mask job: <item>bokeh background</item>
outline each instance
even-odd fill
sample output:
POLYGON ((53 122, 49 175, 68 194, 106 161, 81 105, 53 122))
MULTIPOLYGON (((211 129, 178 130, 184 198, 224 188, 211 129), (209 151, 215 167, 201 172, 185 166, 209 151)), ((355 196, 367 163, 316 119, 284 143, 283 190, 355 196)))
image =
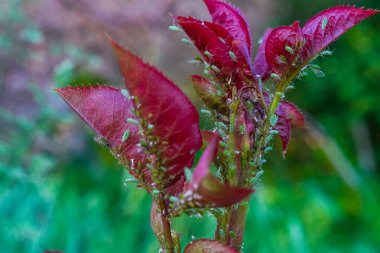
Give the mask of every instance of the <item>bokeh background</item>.
MULTIPOLYGON (((112 52, 103 33, 107 32, 146 60, 156 65, 181 87, 199 108, 201 102, 194 96, 188 76, 200 70, 188 61, 196 54, 194 49, 179 42, 184 35, 169 32, 167 27, 173 23, 170 15, 191 15, 201 18, 209 18, 202 0, 0 0, 0 251, 6 253, 38 253, 48 249, 60 250, 66 253, 157 252, 158 247, 149 225, 150 199, 144 191, 123 183, 127 175, 105 148, 94 142, 94 135, 54 92, 53 88, 72 84, 105 83, 121 87, 122 81, 112 52)), ((286 159, 282 158, 279 142, 275 140, 275 149, 268 157, 263 179, 251 201, 243 252, 380 252, 380 15, 376 15, 350 31, 330 47, 335 55, 317 60, 327 77, 319 78, 311 74, 296 82, 296 89, 288 93, 288 97, 304 111, 308 119, 308 128, 294 132, 286 159)), ((380 9, 379 0, 358 1, 298 0, 233 0, 243 11, 250 23, 255 42, 259 40, 266 27, 292 23, 297 18, 303 23, 320 10, 335 5, 352 4, 380 9)), ((202 217, 183 217, 175 220, 175 226, 182 235, 184 245, 193 238, 213 236, 215 221, 208 216, 202 217)), ((210 124, 202 118, 202 126, 210 124)))

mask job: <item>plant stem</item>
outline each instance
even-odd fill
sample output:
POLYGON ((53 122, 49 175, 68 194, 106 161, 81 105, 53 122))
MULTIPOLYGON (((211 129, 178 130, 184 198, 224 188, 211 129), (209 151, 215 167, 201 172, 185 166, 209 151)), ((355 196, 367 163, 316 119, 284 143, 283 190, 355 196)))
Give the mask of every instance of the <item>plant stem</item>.
POLYGON ((161 214, 161 219, 163 231, 165 245, 163 245, 165 248, 165 253, 175 253, 173 240, 171 232, 171 222, 168 214, 168 210, 165 202, 164 195, 160 194, 158 203, 161 214))
POLYGON ((227 239, 227 244, 232 247, 240 251, 243 243, 245 228, 246 219, 248 211, 248 200, 235 207, 232 207, 232 211, 229 218, 228 230, 227 239))

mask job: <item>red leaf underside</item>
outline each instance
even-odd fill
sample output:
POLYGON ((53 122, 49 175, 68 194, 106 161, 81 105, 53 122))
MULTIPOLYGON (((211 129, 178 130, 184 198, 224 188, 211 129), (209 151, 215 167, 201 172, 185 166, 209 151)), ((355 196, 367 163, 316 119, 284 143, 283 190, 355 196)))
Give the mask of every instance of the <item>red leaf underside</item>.
POLYGON ((305 126, 305 119, 303 113, 293 104, 289 102, 283 101, 279 106, 284 112, 286 116, 287 119, 290 120, 291 126, 294 127, 298 127, 300 128, 305 126))
MULTIPOLYGON (((138 133, 139 129, 137 125, 127 123, 128 118, 137 120, 136 116, 131 111, 134 107, 132 101, 124 96, 119 89, 106 86, 92 86, 88 87, 69 87, 56 89, 59 94, 70 106, 110 147, 120 158, 131 167, 131 173, 136 174, 140 173, 134 169, 143 169, 143 167, 139 168, 138 164, 144 164, 146 156, 142 148, 137 146, 141 137, 138 133), (126 131, 130 131, 127 139, 123 141, 123 137, 126 131)), ((150 177, 147 171, 145 176, 150 177)))
POLYGON ((153 67, 145 63, 139 58, 110 39, 119 62, 120 68, 127 88, 132 95, 138 99, 137 109, 140 117, 153 127, 152 134, 156 139, 155 147, 161 155, 163 165, 168 169, 166 179, 173 183, 183 177, 183 171, 185 166, 191 167, 193 161, 195 152, 201 147, 202 142, 201 135, 198 123, 199 117, 195 108, 183 92, 159 71, 153 67))

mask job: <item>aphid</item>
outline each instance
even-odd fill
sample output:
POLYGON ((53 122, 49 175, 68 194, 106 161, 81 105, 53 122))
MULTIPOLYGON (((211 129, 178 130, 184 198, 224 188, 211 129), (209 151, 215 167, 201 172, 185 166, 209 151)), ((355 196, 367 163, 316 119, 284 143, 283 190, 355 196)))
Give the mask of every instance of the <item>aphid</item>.
POLYGON ((128 118, 127 121, 127 123, 138 125, 139 123, 139 121, 135 119, 131 118, 128 118))
POLYGON ((274 73, 273 73, 270 75, 272 79, 277 80, 281 80, 281 78, 278 74, 274 73))
POLYGON ((277 124, 278 120, 278 116, 275 114, 273 114, 270 119, 270 122, 271 126, 275 126, 277 124))
POLYGON ((294 52, 294 49, 289 46, 285 46, 285 50, 291 54, 294 54, 295 50, 294 52))
POLYGON ((287 60, 285 56, 284 55, 280 55, 276 57, 276 60, 278 64, 287 64, 287 60))
POLYGON ((125 89, 121 89, 121 91, 122 95, 128 99, 130 98, 130 96, 129 92, 125 89))
POLYGON ((171 31, 181 32, 182 30, 178 27, 174 25, 170 26, 167 28, 171 31))
POLYGON ((192 42, 187 39, 183 38, 182 40, 181 38, 181 42, 188 45, 192 45, 192 42))
POLYGON ((192 172, 189 168, 185 168, 185 172, 184 170, 185 174, 185 176, 187 181, 191 181, 192 179, 192 172))
POLYGON ((229 54, 232 60, 235 61, 237 60, 236 55, 231 51, 229 51, 229 54))
POLYGON ((204 55, 211 58, 212 56, 212 54, 208 51, 204 51, 204 55))
POLYGON ((228 128, 224 123, 220 122, 217 122, 215 123, 216 127, 217 127, 221 129, 228 130, 228 128))
POLYGON ((210 69, 217 73, 220 73, 221 71, 217 66, 213 65, 209 68, 212 68, 210 69))
POLYGON ((210 111, 203 109, 201 109, 201 114, 208 116, 211 116, 212 115, 210 111))
POLYGON ((328 20, 325 16, 322 21, 322 26, 321 27, 323 31, 326 27, 328 23, 328 20))
POLYGON ((124 142, 128 139, 130 135, 130 131, 128 130, 126 130, 123 135, 122 138, 122 142, 124 142))
POLYGON ((242 136, 245 132, 245 126, 244 125, 240 125, 239 127, 239 131, 242 136))

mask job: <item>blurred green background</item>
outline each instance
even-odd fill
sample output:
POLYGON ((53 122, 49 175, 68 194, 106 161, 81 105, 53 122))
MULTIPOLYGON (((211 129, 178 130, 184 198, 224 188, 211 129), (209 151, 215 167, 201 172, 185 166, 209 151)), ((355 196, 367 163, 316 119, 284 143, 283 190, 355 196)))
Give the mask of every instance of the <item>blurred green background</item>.
MULTIPOLYGON (((127 175, 105 148, 93 142, 94 134, 73 114, 51 88, 69 84, 104 83, 120 86, 122 82, 115 60, 104 36, 107 32, 151 63, 155 64, 177 83, 199 107, 199 100, 194 96, 188 76, 200 70, 186 62, 195 54, 195 50, 179 43, 181 36, 168 31, 167 26, 172 24, 170 14, 209 18, 201 0, 191 1, 167 0, 112 0, 108 1, 78 0, 0 0, 0 251, 6 253, 38 253, 48 249, 60 250, 66 253, 143 252, 158 252, 158 247, 149 225, 150 199, 144 191, 123 183, 127 175)), ((350 31, 330 47, 334 55, 317 61, 327 75, 322 79, 311 74, 296 82, 296 88, 287 96, 304 111, 308 119, 308 128, 294 131, 286 159, 282 158, 279 142, 275 142, 275 149, 269 156, 262 182, 251 201, 243 252, 380 252, 380 56, 380 15, 376 15, 350 31)), ((352 4, 380 9, 378 0, 359 1, 242 0, 233 2, 241 8, 250 22, 255 42, 266 28, 291 23, 297 18, 303 23, 318 11, 333 5, 352 4)), ((184 217, 175 220, 175 226, 182 235, 184 245, 193 238, 212 237, 215 223, 211 217, 200 218, 184 217)))

